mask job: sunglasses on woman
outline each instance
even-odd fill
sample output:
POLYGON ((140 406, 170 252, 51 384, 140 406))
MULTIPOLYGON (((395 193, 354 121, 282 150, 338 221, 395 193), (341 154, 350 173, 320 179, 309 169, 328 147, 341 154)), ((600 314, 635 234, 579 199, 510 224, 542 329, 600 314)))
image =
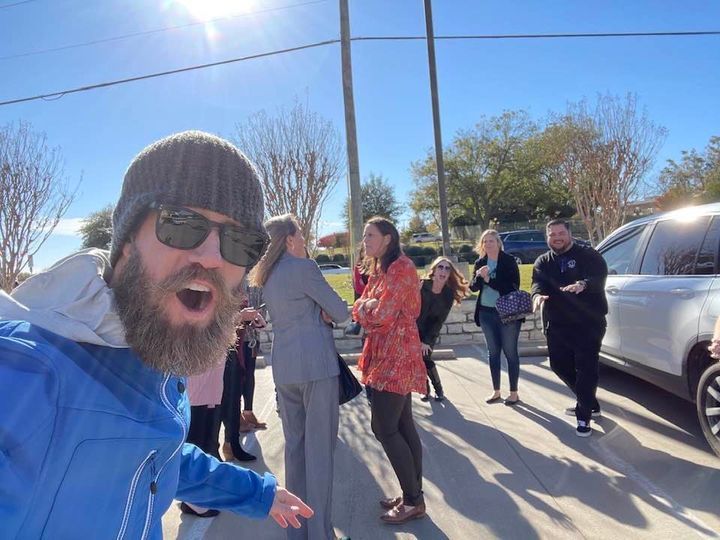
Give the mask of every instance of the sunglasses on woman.
POLYGON ((451 266, 447 265, 439 264, 435 267, 438 268, 436 269, 449 271, 451 270, 451 266))
POLYGON ((234 265, 245 267, 253 266, 261 257, 268 243, 268 237, 264 232, 245 228, 237 225, 218 223, 210 220, 198 213, 186 208, 154 203, 151 208, 158 210, 155 230, 158 241, 170 247, 183 250, 190 250, 198 247, 205 241, 212 229, 217 228, 219 233, 221 255, 228 262, 234 265))

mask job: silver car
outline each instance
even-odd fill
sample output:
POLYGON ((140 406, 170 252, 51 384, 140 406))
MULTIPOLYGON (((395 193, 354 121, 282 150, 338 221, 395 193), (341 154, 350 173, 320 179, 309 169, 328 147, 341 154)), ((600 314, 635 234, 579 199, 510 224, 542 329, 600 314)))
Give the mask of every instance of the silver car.
POLYGON ((642 218, 620 227, 600 243, 597 248, 606 260, 609 271, 606 288, 609 307, 607 331, 601 349, 601 361, 628 372, 696 403, 698 416, 703 432, 714 452, 720 456, 720 363, 711 358, 707 349, 712 337, 715 323, 720 314, 720 202, 642 218))

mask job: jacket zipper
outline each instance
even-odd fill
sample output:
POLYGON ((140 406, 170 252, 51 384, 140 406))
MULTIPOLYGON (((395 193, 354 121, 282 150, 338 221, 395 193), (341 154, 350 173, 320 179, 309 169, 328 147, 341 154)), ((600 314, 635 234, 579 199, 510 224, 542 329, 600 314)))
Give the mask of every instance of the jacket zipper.
POLYGON ((157 454, 157 450, 152 450, 141 463, 135 472, 131 481, 129 494, 126 503, 123 518, 120 529, 117 536, 117 540, 121 540, 125 535, 129 519, 130 513, 134 499, 139 479, 148 462, 151 462, 154 470, 154 462, 153 458, 157 454))
POLYGON ((154 459, 151 462, 151 477, 154 479, 150 482, 146 516, 145 523, 141 537, 141 540, 145 540, 149 533, 155 494, 157 493, 157 478, 154 459))
POLYGON ((148 509, 146 515, 145 526, 140 540, 145 540, 149 534, 155 495, 157 491, 157 486, 159 478, 163 470, 183 446, 187 433, 187 427, 183 415, 174 407, 170 403, 166 393, 168 381, 170 380, 170 374, 166 374, 161 387, 160 397, 163 404, 179 421, 183 430, 181 442, 156 473, 154 460, 152 464, 152 480, 150 484, 150 492, 148 496, 148 509))

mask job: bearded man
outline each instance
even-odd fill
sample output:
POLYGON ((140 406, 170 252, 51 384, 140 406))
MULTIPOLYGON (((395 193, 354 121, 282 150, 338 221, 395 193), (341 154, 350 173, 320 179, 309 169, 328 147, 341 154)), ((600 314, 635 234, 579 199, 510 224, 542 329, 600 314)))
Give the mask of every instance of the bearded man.
POLYGON ((563 381, 576 397, 575 405, 566 409, 565 414, 576 417, 577 422, 576 433, 580 438, 592 436, 591 418, 600 418, 601 412, 596 396, 599 374, 599 353, 606 326, 607 302, 604 289, 608 271, 607 266, 602 256, 591 247, 578 244, 573 240, 568 222, 560 218, 549 222, 546 227, 546 234, 549 251, 538 257, 534 264, 532 276, 532 293, 534 310, 542 310, 551 369, 563 381))
POLYGON ((184 377, 203 372, 225 359, 227 347, 234 339, 234 319, 240 300, 241 284, 249 268, 259 260, 268 242, 262 224, 264 207, 258 175, 249 161, 230 142, 196 130, 170 136, 147 147, 130 163, 113 217, 112 251, 88 250, 67 257, 44 273, 33 276, 8 295, 0 292, 0 525, 6 538, 161 539, 161 517, 174 499, 253 517, 271 516, 282 526, 300 527, 299 516, 310 517, 313 511, 294 495, 276 485, 275 478, 221 462, 186 442, 190 413, 184 377))

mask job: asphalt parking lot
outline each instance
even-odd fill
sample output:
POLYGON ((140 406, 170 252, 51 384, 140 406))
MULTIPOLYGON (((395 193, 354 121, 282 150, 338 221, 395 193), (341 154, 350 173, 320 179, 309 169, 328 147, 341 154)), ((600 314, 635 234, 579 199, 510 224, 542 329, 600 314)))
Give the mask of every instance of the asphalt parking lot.
MULTIPOLYGON (((593 436, 584 440, 574 434, 574 419, 563 414, 564 408, 574 403, 569 393, 552 373, 545 357, 521 358, 520 404, 514 407, 484 403, 491 389, 489 372, 481 346, 455 346, 456 359, 438 362, 448 400, 443 403, 413 401, 414 412, 424 451, 424 487, 429 516, 395 528, 380 522, 379 498, 399 492, 392 470, 369 428, 369 408, 363 396, 342 407, 335 466, 334 519, 337 534, 359 539, 564 538, 720 538, 720 460, 709 450, 698 426, 693 405, 626 374, 603 367, 598 395, 604 416, 594 424, 593 436)), ((256 521, 225 513, 206 520, 182 515, 174 504, 164 518, 165 539, 285 539, 284 531, 270 520, 256 521)), ((283 439, 279 418, 275 413, 271 370, 257 370, 256 415, 269 422, 268 429, 246 437, 245 448, 260 457, 251 467, 283 476, 283 439)))

